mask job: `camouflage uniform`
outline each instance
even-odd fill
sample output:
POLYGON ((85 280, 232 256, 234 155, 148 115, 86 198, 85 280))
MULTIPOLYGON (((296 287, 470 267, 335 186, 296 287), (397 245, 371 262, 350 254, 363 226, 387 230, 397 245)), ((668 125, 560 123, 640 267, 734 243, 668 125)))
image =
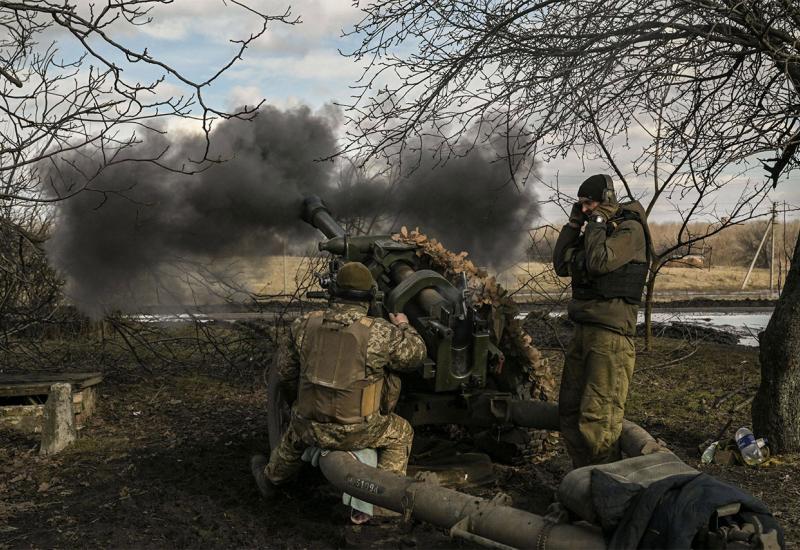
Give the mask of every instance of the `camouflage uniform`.
MULTIPOLYGON (((630 380, 634 370, 635 352, 632 338, 635 334, 638 304, 629 299, 617 298, 578 299, 573 286, 573 297, 568 306, 568 316, 575 324, 575 333, 566 351, 559 398, 560 429, 575 467, 613 461, 621 458, 618 444, 630 380)), ((645 226, 637 220, 617 218, 607 222, 589 221, 582 239, 579 229, 566 224, 561 231, 554 249, 554 266, 558 276, 572 276, 574 285, 577 274, 571 271, 570 260, 581 246, 585 252, 585 263, 590 277, 602 276, 620 269, 630 262, 643 263, 647 261, 645 226)), ((644 210, 635 202, 623 206, 637 213, 641 220, 646 220, 644 210)))
MULTIPOLYGON (((278 447, 272 451, 266 471, 267 478, 274 484, 284 483, 297 473, 301 465, 300 457, 309 445, 334 450, 351 450, 375 447, 379 453, 378 467, 405 475, 414 430, 406 420, 387 410, 385 401, 380 411, 366 417, 362 422, 346 424, 331 422, 321 422, 302 417, 298 412, 298 403, 294 406, 290 424, 278 447)), ((373 375, 387 377, 389 369, 400 371, 416 369, 425 357, 426 349, 424 342, 414 328, 408 325, 397 327, 382 318, 375 318, 370 325, 366 354, 366 370, 373 375)), ((304 315, 293 322, 281 345, 277 365, 280 377, 289 387, 296 387, 300 376, 301 362, 300 351, 303 347, 312 313, 304 315)), ((367 317, 367 304, 339 301, 323 314, 322 322, 352 325, 367 317)))

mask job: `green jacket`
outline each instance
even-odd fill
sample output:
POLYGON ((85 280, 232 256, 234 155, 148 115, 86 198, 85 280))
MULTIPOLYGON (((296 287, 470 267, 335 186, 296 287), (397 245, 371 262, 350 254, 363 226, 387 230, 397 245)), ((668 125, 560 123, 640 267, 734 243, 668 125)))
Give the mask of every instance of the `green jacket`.
MULTIPOLYGON (((613 219, 607 223, 590 221, 586 224, 583 241, 586 257, 586 265, 589 276, 603 275, 618 269, 630 262, 647 262, 647 242, 644 226, 635 220, 613 219)), ((573 298, 568 305, 568 315, 571 320, 577 323, 596 325, 627 335, 635 335, 638 306, 627 302, 621 298, 580 300, 573 298)), ((569 267, 572 256, 580 243, 581 230, 567 224, 562 228, 554 248, 553 261, 556 273, 562 277, 571 276, 569 267)), ((645 224, 646 215, 640 203, 635 201, 621 205, 621 208, 637 212, 645 224)))

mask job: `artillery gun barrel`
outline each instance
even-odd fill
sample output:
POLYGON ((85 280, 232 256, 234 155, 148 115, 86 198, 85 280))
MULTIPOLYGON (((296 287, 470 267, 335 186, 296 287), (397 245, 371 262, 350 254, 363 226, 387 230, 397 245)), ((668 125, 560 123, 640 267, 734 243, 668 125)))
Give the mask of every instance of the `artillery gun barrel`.
POLYGON ((421 481, 362 464, 346 452, 333 451, 320 458, 319 465, 324 476, 336 487, 360 499, 448 530, 453 537, 463 538, 491 548, 546 548, 550 550, 567 550, 575 548, 590 550, 603 550, 607 547, 600 529, 585 524, 549 523, 544 517, 510 506, 509 498, 501 496, 490 500, 460 492, 425 481, 421 481))
POLYGON ((318 196, 313 195, 305 197, 303 203, 302 219, 322 232, 327 238, 344 237, 346 232, 334 219, 325 205, 318 196))

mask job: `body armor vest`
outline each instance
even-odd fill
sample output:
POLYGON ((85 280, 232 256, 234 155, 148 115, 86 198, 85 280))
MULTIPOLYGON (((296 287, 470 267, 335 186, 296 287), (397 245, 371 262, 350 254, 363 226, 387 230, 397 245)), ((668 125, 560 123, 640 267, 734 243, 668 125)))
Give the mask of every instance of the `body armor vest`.
POLYGON ((367 352, 370 329, 375 319, 364 317, 349 325, 333 322, 323 322, 323 312, 317 312, 310 316, 306 326, 305 338, 299 352, 301 365, 299 382, 297 412, 303 417, 319 422, 346 424, 360 423, 368 416, 378 412, 380 408, 383 374, 376 375, 367 373, 367 352))
MULTIPOLYGON (((630 262, 615 270, 606 274, 595 276, 590 275, 587 268, 584 235, 580 235, 576 249, 570 261, 570 272, 572 280, 572 298, 580 300, 607 299, 620 298, 629 304, 640 305, 642 293, 645 285, 649 266, 647 262, 630 262)), ((647 231, 638 213, 630 210, 626 210, 623 204, 621 214, 615 217, 614 221, 634 220, 643 226, 647 241, 647 231)), ((610 220, 606 227, 607 235, 611 235, 617 225, 610 220)))

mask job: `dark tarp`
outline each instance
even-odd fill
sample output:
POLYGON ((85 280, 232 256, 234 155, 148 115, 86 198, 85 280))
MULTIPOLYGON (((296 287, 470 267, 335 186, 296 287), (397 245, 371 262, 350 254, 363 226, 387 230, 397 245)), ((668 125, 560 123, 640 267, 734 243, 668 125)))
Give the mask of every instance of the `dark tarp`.
POLYGON ((608 546, 609 550, 640 548, 689 549, 695 536, 702 529, 707 529, 713 514, 722 506, 739 503, 741 508, 735 519, 741 522, 760 523, 760 532, 776 531, 778 542, 781 548, 785 547, 782 529, 763 503, 745 492, 705 474, 674 475, 656 482, 645 488, 637 484, 620 481, 600 470, 596 469, 591 472, 591 487, 593 503, 605 532, 612 533, 608 546))

